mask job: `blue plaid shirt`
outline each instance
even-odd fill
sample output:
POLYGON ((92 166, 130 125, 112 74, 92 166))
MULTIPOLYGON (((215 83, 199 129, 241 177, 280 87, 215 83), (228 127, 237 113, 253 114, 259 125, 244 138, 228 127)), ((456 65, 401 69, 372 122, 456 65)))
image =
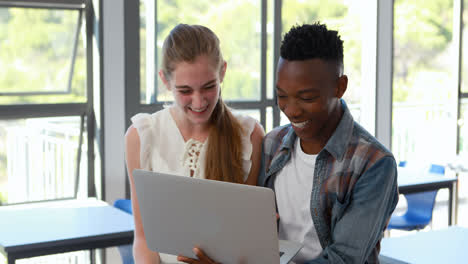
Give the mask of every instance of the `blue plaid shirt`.
MULTIPOLYGON (((388 150, 354 120, 345 102, 341 100, 344 113, 336 129, 324 147, 317 156, 313 178, 313 187, 311 191, 310 211, 323 251, 319 257, 305 263, 379 263, 378 256, 380 249, 380 241, 389 219, 398 201, 397 176, 397 166, 392 153, 388 150)), ((262 166, 258 181, 259 185, 274 189, 274 183, 276 176, 290 159, 293 151, 296 135, 290 124, 275 129, 266 135, 263 144, 262 166)))

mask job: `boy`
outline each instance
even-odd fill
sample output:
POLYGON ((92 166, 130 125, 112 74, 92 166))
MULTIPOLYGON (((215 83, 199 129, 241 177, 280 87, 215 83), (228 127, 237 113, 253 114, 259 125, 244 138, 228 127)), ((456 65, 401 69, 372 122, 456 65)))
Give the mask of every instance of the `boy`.
POLYGON ((292 123, 275 129, 264 138, 262 169, 257 184, 275 189, 279 218, 279 238, 301 242, 305 245, 293 260, 297 263, 377 263, 381 239, 389 219, 398 201, 397 180, 397 168, 393 154, 363 128, 355 122, 342 97, 347 88, 348 78, 343 73, 343 42, 336 31, 328 30, 324 24, 294 26, 285 36, 281 46, 276 85, 278 106, 292 123))

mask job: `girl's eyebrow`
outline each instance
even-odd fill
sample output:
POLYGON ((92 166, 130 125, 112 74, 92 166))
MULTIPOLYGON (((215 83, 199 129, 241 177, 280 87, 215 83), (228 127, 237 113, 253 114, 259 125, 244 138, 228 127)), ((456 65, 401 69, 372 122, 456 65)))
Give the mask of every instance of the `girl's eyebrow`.
MULTIPOLYGON (((176 85, 175 88, 180 89, 193 88, 188 85, 176 85)), ((202 85, 201 87, 204 87, 209 85, 213 83, 216 83, 216 79, 212 79, 214 80, 211 80, 202 85)))
POLYGON ((211 80, 207 82, 203 85, 201 86, 203 87, 213 84, 214 84, 216 83, 216 79, 212 79, 214 80, 211 80))

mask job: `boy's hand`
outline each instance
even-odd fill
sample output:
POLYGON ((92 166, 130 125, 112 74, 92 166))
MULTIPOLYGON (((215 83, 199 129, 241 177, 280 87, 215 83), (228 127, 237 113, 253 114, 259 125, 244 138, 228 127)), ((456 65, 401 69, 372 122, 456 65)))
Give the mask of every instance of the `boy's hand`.
POLYGON ((207 256, 202 250, 196 247, 193 250, 198 259, 194 259, 183 256, 178 255, 177 260, 179 261, 191 264, 219 264, 219 263, 214 261, 207 256))

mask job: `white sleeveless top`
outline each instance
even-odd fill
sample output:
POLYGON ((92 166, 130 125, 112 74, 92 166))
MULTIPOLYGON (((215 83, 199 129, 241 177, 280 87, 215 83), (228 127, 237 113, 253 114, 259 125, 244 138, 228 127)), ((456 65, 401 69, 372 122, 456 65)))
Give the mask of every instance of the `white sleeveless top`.
MULTIPOLYGON (((169 107, 152 114, 142 113, 136 115, 131 118, 133 125, 137 130, 140 138, 140 165, 142 169, 183 176, 190 176, 193 170, 193 178, 205 178, 204 171, 207 144, 191 139, 185 142, 170 112, 169 107)), ((249 116, 235 115, 243 128, 242 141, 242 158, 244 173, 244 181, 246 181, 250 171, 251 165, 252 144, 250 138, 257 121, 249 116)), ((160 254, 162 263, 182 263, 177 261, 175 256, 164 254, 160 254)))

